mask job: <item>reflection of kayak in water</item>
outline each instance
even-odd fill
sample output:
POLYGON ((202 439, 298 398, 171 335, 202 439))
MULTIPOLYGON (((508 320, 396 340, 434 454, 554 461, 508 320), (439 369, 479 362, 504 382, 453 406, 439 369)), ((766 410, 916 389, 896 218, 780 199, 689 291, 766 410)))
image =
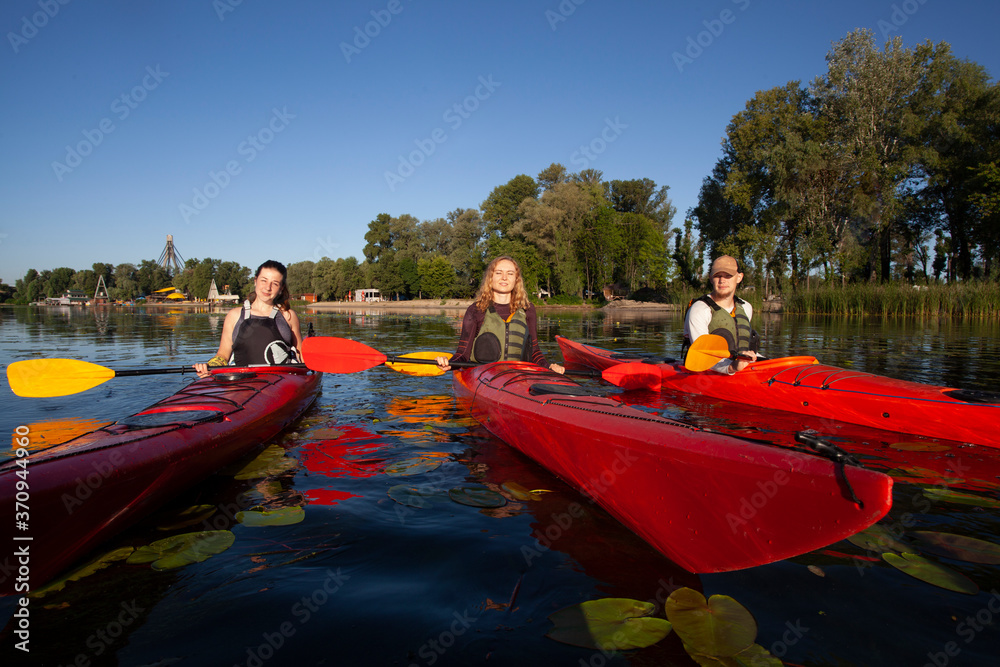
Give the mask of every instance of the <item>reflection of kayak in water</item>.
POLYGON ((862 530, 885 515, 891 504, 891 478, 859 467, 846 467, 817 456, 775 448, 704 431, 625 406, 615 399, 593 395, 569 379, 524 362, 501 362, 455 372, 453 382, 458 399, 484 427, 587 495, 675 563, 695 573, 730 571, 764 564, 823 547, 862 530))
MULTIPOLYGON (((30 589, 35 589, 97 545, 131 525, 175 495, 250 452, 292 423, 312 404, 320 388, 321 375, 301 368, 259 367, 248 369, 223 367, 208 379, 196 380, 173 395, 136 414, 42 451, 33 451, 0 465, 0 506, 14 509, 20 492, 30 508, 30 517, 15 534, 15 521, 4 522, 3 538, 8 545, 20 545, 18 538, 31 537, 23 542, 30 553, 30 589)), ((3 593, 15 592, 15 577, 11 576, 0 587, 3 593)), ((24 427, 26 443, 32 442, 31 427, 24 427)))
MULTIPOLYGON (((650 364, 661 371, 661 390, 704 396, 807 415, 818 420, 831 419, 892 431, 996 447, 1000 447, 1000 439, 993 434, 993 426, 1000 417, 1000 393, 956 389, 906 381, 820 364, 812 357, 788 357, 756 362, 732 376, 708 371, 694 374, 677 361, 650 364)), ((602 370, 621 363, 647 363, 643 356, 622 354, 555 336, 567 366, 572 369, 589 368, 602 370)))

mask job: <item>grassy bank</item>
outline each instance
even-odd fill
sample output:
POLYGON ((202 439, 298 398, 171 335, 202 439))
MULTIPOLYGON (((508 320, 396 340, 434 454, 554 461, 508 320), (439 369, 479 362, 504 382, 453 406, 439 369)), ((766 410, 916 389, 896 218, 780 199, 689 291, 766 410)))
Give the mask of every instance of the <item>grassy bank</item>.
POLYGON ((788 293, 784 295, 783 312, 804 314, 916 316, 996 317, 1000 310, 1000 284, 987 282, 972 282, 967 283, 944 285, 916 286, 897 284, 859 284, 842 287, 825 287, 788 293))

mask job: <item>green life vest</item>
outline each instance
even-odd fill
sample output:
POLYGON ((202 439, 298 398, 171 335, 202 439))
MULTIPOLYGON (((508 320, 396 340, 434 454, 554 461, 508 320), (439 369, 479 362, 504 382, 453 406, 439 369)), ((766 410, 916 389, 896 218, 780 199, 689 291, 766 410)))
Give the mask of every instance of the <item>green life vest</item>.
MULTIPOLYGON (((713 312, 708 328, 710 334, 722 336, 727 341, 730 353, 735 354, 741 351, 751 350, 757 351, 759 340, 758 334, 752 330, 749 319, 742 305, 746 302, 738 297, 734 297, 735 305, 733 313, 731 314, 718 305, 709 295, 705 295, 691 302, 701 301, 711 307, 713 312)), ((685 338, 683 349, 685 353, 691 342, 685 338)))
POLYGON ((471 361, 478 363, 486 363, 501 360, 523 360, 527 351, 528 325, 524 309, 518 309, 506 321, 497 314, 494 307, 490 306, 478 333, 472 345, 471 361))

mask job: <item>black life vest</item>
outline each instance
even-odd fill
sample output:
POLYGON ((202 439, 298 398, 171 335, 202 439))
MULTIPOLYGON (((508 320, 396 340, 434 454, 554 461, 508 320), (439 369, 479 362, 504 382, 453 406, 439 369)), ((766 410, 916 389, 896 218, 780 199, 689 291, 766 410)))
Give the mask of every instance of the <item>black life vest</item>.
POLYGON ((233 331, 233 353, 230 363, 237 366, 266 365, 281 365, 296 362, 294 334, 278 307, 273 307, 269 316, 251 315, 249 300, 244 305, 243 316, 237 321, 233 331))

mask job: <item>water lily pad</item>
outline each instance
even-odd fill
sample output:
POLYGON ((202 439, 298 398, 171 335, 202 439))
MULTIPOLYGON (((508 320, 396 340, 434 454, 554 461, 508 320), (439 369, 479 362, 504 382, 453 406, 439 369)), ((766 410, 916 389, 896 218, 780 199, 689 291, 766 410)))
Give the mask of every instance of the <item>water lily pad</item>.
POLYGON ((951 446, 935 442, 899 442, 888 445, 890 448, 901 451, 915 451, 934 452, 947 451, 953 448, 951 446))
POLYGON ((691 647, 684 645, 690 656, 694 661, 703 667, 781 667, 785 664, 758 644, 753 644, 747 649, 732 657, 709 656, 692 652, 691 647))
POLYGON ((1000 501, 980 496, 972 495, 935 487, 924 489, 923 493, 927 498, 961 504, 976 506, 986 508, 1000 508, 1000 501))
POLYGON ((254 527, 261 526, 272 526, 297 524, 304 519, 304 508, 297 506, 285 507, 272 510, 257 508, 236 513, 235 518, 241 524, 254 527))
POLYGON ((202 504, 188 507, 163 520, 163 522, 157 525, 157 530, 164 531, 176 530, 203 522, 212 516, 216 511, 216 505, 202 504))
POLYGON ((545 636, 560 642, 582 647, 607 651, 624 650, 647 647, 666 637, 671 630, 671 624, 667 620, 649 616, 656 607, 651 603, 625 598, 604 598, 566 607, 549 615, 549 619, 555 625, 545 636))
POLYGON ((989 564, 1000 564, 1000 544, 965 536, 949 533, 926 531, 914 531, 911 535, 919 544, 921 550, 936 555, 974 563, 989 564))
POLYGON ((349 410, 346 410, 340 413, 346 415, 358 416, 371 414, 375 413, 373 409, 353 409, 349 410))
POLYGON ((975 595, 979 590, 978 586, 964 575, 960 573, 937 563, 932 562, 917 554, 911 553, 904 553, 900 554, 886 553, 882 558, 889 564, 899 570, 913 577, 939 587, 961 593, 975 595))
POLYGON ((316 440, 333 440, 341 437, 344 433, 344 431, 333 428, 322 428, 313 430, 308 433, 308 438, 316 440))
POLYGON ((512 497, 518 500, 530 500, 537 501, 542 499, 542 495, 552 491, 545 489, 530 490, 518 483, 513 481, 509 481, 502 484, 500 487, 512 497))
POLYGON ((235 541, 235 535, 227 530, 204 531, 181 534, 155 541, 148 545, 136 549, 127 561, 130 565, 152 562, 152 570, 161 571, 178 568, 193 563, 202 562, 212 556, 227 550, 235 541))
POLYGON ((428 486, 414 486, 403 484, 392 486, 388 491, 388 496, 398 503, 411 507, 422 508, 430 507, 433 503, 446 501, 450 500, 448 493, 445 490, 428 486))
POLYGON ((385 474, 392 476, 410 476, 433 471, 440 467, 442 463, 442 459, 438 457, 428 456, 419 456, 387 464, 384 470, 385 474))
POLYGON ((847 537, 847 541, 867 551, 876 552, 894 551, 901 552, 912 550, 911 546, 900 541, 888 530, 884 527, 876 524, 851 536, 847 537))
POLYGON ((684 643, 691 648, 689 652, 718 657, 733 657, 749 648, 755 641, 757 633, 756 621, 747 609, 734 599, 724 595, 714 595, 708 600, 699 592, 685 587, 672 592, 664 604, 667 617, 673 625, 674 630, 684 643))
POLYGON ((252 461, 245 466, 234 475, 235 480, 242 480, 257 479, 283 473, 298 467, 298 460, 288 457, 284 449, 276 445, 271 445, 264 450, 252 461))
POLYGON ((30 593, 29 597, 41 597, 49 593, 55 592, 63 589, 67 583, 79 580, 109 566, 114 562, 123 560, 129 557, 134 551, 134 547, 121 547, 110 552, 103 554, 70 572, 65 576, 53 581, 41 588, 35 590, 30 593))
POLYGON ((460 504, 476 507, 485 508, 497 508, 506 505, 507 501, 502 495, 483 486, 479 485, 465 485, 453 488, 449 491, 449 495, 452 500, 460 504))

